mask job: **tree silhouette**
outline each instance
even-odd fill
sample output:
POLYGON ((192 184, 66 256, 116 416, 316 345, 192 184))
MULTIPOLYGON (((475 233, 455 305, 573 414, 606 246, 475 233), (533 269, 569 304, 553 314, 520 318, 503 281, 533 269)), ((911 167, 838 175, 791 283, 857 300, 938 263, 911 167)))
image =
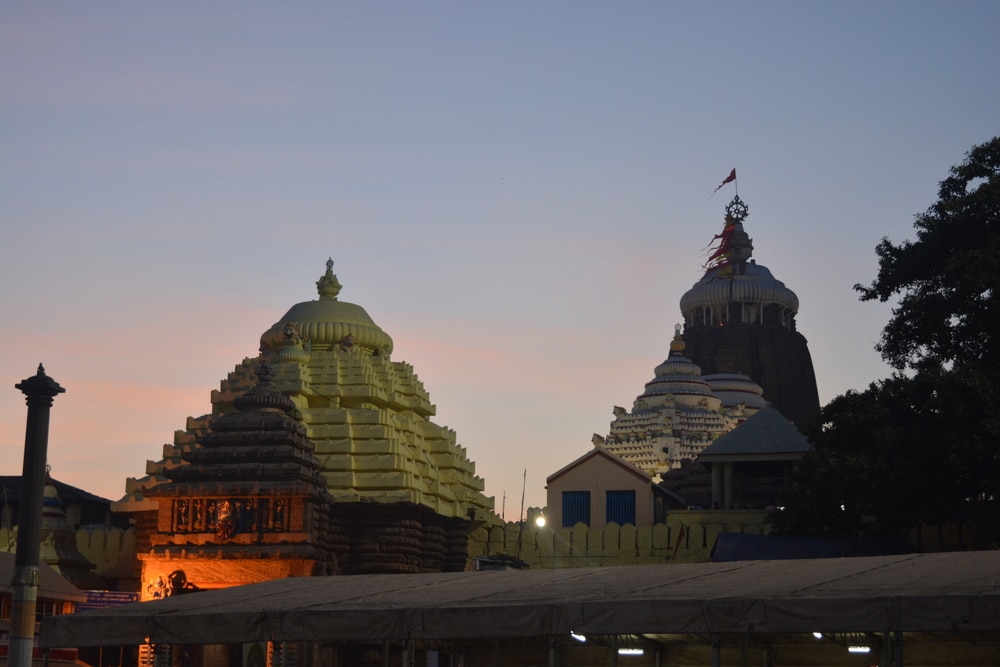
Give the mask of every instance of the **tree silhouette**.
POLYGON ((772 518, 776 532, 788 534, 842 536, 905 536, 922 523, 960 522, 970 528, 976 548, 995 548, 1000 537, 1000 313, 1000 296, 996 291, 1000 269, 1000 140, 999 136, 970 150, 964 162, 951 168, 949 176, 940 183, 937 202, 915 219, 916 239, 896 245, 884 238, 875 249, 879 259, 879 273, 871 285, 855 285, 863 300, 897 301, 876 348, 895 370, 893 377, 874 383, 863 391, 850 391, 827 404, 806 431, 815 449, 802 461, 795 484, 795 502, 772 518))

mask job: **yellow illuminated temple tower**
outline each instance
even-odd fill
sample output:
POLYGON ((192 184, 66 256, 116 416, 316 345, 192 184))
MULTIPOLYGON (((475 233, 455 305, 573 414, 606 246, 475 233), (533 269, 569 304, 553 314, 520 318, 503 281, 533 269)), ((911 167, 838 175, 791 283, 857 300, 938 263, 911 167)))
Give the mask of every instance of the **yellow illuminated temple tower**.
POLYGON ((147 462, 147 476, 127 481, 127 495, 114 509, 129 512, 135 520, 141 572, 135 572, 145 598, 165 596, 191 589, 216 588, 280 577, 336 573, 451 571, 467 567, 469 535, 474 528, 501 523, 471 460, 451 429, 434 423, 435 406, 410 364, 392 360, 393 341, 360 306, 338 299, 341 289, 331 259, 317 285, 319 298, 294 305, 261 336, 260 356, 242 361, 211 395, 212 414, 189 419, 184 430, 176 432, 173 445, 164 445, 162 460, 147 462))

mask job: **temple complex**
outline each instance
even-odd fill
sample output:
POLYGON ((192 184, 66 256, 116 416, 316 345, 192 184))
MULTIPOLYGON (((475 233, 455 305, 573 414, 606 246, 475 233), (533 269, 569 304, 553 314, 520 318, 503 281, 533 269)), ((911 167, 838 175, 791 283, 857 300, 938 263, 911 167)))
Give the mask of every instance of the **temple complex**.
POLYGON ((749 211, 738 195, 726 206, 726 222, 706 263, 704 277, 682 296, 680 305, 684 320, 683 335, 678 324, 667 360, 656 368, 654 377, 635 400, 631 410, 616 406, 608 436, 594 435, 594 442, 654 476, 678 469, 684 460, 694 460, 703 449, 769 404, 800 428, 820 409, 814 371, 805 338, 794 329, 799 298, 752 258, 753 244, 743 225, 749 211))
MULTIPOLYGON (((87 558, 101 576, 119 590, 138 591, 146 599, 292 576, 367 573, 413 573, 467 569, 471 556, 534 553, 531 535, 504 525, 455 432, 432 421, 436 409, 410 364, 392 359, 393 341, 360 306, 340 300, 341 285, 330 261, 317 283, 317 299, 295 304, 261 335, 259 353, 240 362, 211 394, 211 413, 189 419, 156 461, 148 461, 144 476, 127 480, 125 497, 111 506, 117 516, 127 515, 134 526, 127 536, 78 527, 77 539, 85 559, 59 557, 83 579, 91 572, 87 558)), ((680 300, 685 325, 676 328, 667 359, 658 365, 629 410, 617 406, 606 437, 595 434, 593 443, 653 476, 681 471, 682 465, 770 403, 800 427, 819 408, 815 380, 805 339, 795 329, 798 297, 752 259, 752 242, 742 226, 748 211, 738 196, 727 206, 726 223, 702 279, 680 300)), ((70 535, 61 523, 55 495, 51 495, 47 515, 56 533, 70 535)), ((585 535, 567 541, 574 554, 585 535)))
POLYGON ((147 463, 147 476, 127 481, 127 495, 113 509, 130 514, 136 523, 136 550, 143 565, 135 574, 144 599, 283 577, 331 574, 449 571, 466 569, 468 561, 468 535, 473 528, 501 524, 464 448, 457 444, 455 432, 431 421, 436 409, 410 364, 392 360, 393 341, 360 306, 339 300, 340 287, 331 259, 317 284, 319 299, 296 304, 261 336, 260 356, 243 360, 211 396, 212 413, 189 421, 163 449, 163 459, 147 463))
POLYGON ((724 229, 715 239, 716 243, 706 265, 706 273, 681 299, 687 355, 708 375, 735 373, 747 375, 760 385, 767 400, 783 415, 801 429, 819 410, 819 399, 813 366, 805 337, 795 329, 799 303, 796 294, 773 276, 769 270, 752 259, 753 244, 743 225, 749 213, 746 204, 737 196, 727 205, 724 229))
POLYGON ((615 418, 605 439, 595 434, 594 442, 655 477, 679 466, 683 460, 692 460, 716 439, 765 406, 761 388, 748 377, 738 374, 703 376, 700 367, 684 355, 685 343, 678 326, 670 348, 669 357, 655 369, 653 378, 635 400, 631 412, 620 406, 614 408, 615 418))

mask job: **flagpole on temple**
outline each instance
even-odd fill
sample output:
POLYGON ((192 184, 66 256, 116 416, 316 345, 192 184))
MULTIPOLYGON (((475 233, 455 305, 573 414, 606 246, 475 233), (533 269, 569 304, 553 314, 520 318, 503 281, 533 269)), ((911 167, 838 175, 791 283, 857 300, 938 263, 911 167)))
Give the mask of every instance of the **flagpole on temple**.
MULTIPOLYGON (((713 192, 713 197, 715 193, 725 185, 731 182, 736 182, 736 171, 734 167, 730 173, 722 182, 713 192)), ((738 195, 738 187, 737 189, 737 197, 738 195)))

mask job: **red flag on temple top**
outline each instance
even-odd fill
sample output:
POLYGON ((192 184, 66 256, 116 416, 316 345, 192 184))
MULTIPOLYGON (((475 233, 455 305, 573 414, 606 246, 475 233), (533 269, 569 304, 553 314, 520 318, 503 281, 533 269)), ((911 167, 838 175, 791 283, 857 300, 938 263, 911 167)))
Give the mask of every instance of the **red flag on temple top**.
POLYGON ((736 172, 734 167, 729 175, 725 178, 721 184, 713 191, 713 194, 718 191, 722 187, 732 181, 736 180, 736 172))

